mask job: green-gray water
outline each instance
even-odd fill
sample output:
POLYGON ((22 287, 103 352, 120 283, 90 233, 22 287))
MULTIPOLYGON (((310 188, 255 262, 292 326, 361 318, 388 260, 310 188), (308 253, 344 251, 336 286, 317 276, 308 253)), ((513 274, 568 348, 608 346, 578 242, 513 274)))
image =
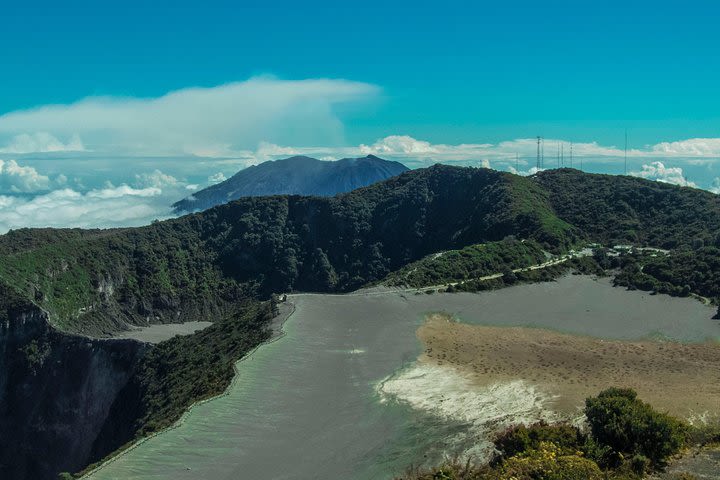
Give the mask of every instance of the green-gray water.
POLYGON ((386 478, 402 471, 408 464, 440 458, 445 448, 461 437, 463 425, 454 425, 394 402, 382 402, 376 392, 377 383, 416 359, 422 349, 414 333, 426 312, 443 310, 455 314, 467 322, 497 325, 530 325, 607 338, 630 339, 657 336, 693 341, 720 337, 720 325, 711 318, 714 311, 696 301, 624 291, 586 277, 566 277, 557 282, 522 286, 480 294, 299 295, 291 297, 297 308, 285 325, 286 337, 261 347, 238 365, 239 376, 227 395, 194 408, 181 426, 161 434, 121 456, 91 476, 95 479, 363 479, 386 478))

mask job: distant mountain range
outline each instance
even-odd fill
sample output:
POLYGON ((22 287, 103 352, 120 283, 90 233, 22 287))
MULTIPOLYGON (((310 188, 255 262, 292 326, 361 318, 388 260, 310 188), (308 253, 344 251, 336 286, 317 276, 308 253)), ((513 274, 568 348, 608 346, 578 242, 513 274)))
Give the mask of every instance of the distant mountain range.
POLYGON ((172 205, 177 213, 200 211, 244 197, 289 194, 313 196, 332 196, 372 184, 400 174, 409 168, 398 162, 385 160, 372 155, 360 158, 347 158, 335 161, 324 161, 304 156, 297 156, 281 160, 265 162, 242 170, 227 180, 199 191, 172 205))

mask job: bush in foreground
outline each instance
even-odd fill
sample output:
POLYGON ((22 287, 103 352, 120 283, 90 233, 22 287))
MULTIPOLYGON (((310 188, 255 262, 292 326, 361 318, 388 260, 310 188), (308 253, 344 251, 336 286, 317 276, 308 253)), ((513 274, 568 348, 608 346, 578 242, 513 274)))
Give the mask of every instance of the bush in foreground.
POLYGON ((424 470, 412 470, 397 480, 598 480, 602 479, 625 480, 640 480, 646 473, 663 466, 669 457, 680 450, 688 433, 688 427, 677 419, 655 411, 652 407, 638 399, 635 391, 628 389, 611 388, 587 399, 585 412, 590 428, 589 435, 574 426, 562 423, 552 425, 542 422, 527 426, 520 425, 509 428, 496 437, 495 444, 498 454, 488 465, 474 465, 469 462, 449 461, 441 466, 424 470))
POLYGON ((655 411, 650 405, 639 400, 636 393, 630 389, 610 388, 593 397, 587 399, 585 411, 591 430, 593 439, 601 445, 605 445, 627 457, 634 455, 641 455, 648 458, 654 465, 662 465, 672 455, 678 452, 683 445, 688 429, 678 420, 666 414, 655 411))
POLYGON ((537 450, 543 442, 552 444, 559 448, 564 455, 573 453, 582 449, 586 439, 579 429, 569 424, 558 424, 550 425, 544 422, 540 422, 530 426, 520 425, 511 427, 498 435, 494 442, 496 448, 500 453, 498 460, 511 457, 530 450, 537 450))

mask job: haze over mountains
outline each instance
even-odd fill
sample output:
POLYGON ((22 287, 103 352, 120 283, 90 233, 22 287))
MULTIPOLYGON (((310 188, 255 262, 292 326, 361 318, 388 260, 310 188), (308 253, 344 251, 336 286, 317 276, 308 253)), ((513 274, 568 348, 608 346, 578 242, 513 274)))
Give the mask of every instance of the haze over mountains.
POLYGON ((360 158, 347 158, 335 161, 324 161, 304 156, 296 156, 281 160, 269 161, 242 170, 227 180, 197 192, 173 205, 177 213, 200 211, 244 197, 290 194, 313 196, 331 196, 375 183, 400 174, 409 169, 399 162, 384 160, 372 155, 360 158))

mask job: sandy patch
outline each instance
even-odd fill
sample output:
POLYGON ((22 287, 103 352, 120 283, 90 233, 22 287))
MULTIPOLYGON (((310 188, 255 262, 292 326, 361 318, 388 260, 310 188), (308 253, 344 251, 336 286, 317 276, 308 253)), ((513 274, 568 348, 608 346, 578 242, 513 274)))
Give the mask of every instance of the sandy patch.
POLYGON ((640 397, 657 408, 678 416, 695 420, 715 418, 720 414, 720 344, 714 342, 690 344, 662 341, 613 341, 559 333, 536 328, 475 326, 456 322, 445 315, 435 313, 417 332, 426 349, 419 359, 419 365, 430 367, 454 367, 466 381, 469 391, 482 392, 495 385, 522 380, 540 392, 547 392, 549 408, 570 415, 576 415, 584 405, 584 399, 610 386, 627 386, 635 389, 640 397))

